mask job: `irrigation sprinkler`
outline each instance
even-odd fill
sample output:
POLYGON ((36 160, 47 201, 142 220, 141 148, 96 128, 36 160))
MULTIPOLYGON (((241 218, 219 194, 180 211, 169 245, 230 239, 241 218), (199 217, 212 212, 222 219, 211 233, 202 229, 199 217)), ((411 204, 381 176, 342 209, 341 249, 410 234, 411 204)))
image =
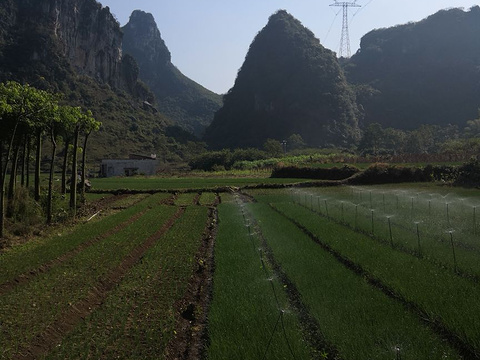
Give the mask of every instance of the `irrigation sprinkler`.
POLYGON ((324 199, 326 214, 327 217, 329 217, 328 207, 327 200, 328 199, 324 199))
POLYGON ((452 249, 453 258, 454 262, 454 270, 457 274, 457 263, 456 259, 455 248, 453 238, 453 230, 451 230, 449 231, 451 243, 452 249))
POLYGON ((447 222, 448 226, 450 226, 450 222, 449 209, 449 204, 448 202, 444 203, 446 204, 446 210, 447 222))
POLYGON ((394 246, 392 233, 391 220, 391 216, 387 216, 388 223, 389 229, 390 242, 393 249, 394 246))
POLYGON ((411 215, 413 219, 414 213, 414 197, 411 197, 411 215))
POLYGON ((342 223, 345 223, 344 214, 344 201, 341 201, 341 215, 342 223))
POLYGON ((356 204, 355 207, 355 219, 354 223, 355 227, 355 230, 357 230, 357 226, 358 212, 358 204, 356 204))
POLYGON ((398 345, 394 347, 394 348, 396 355, 396 360, 400 360, 402 359, 401 356, 401 349, 398 345))
POLYGON ((417 221, 416 223, 415 221, 416 227, 417 240, 418 246, 418 252, 420 256, 422 256, 422 252, 421 247, 420 238, 419 223, 421 223, 417 221))
POLYGON ((374 234, 374 209, 371 209, 371 230, 373 236, 374 234))
POLYGON ((476 206, 473 206, 473 235, 476 236, 476 206))

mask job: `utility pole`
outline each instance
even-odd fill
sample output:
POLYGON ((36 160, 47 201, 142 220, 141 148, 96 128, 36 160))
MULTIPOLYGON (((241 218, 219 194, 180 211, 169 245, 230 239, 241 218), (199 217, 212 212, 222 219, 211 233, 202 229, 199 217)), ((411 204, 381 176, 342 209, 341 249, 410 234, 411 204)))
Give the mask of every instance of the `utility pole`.
POLYGON ((343 7, 343 20, 341 37, 339 55, 341 57, 345 57, 347 58, 351 56, 350 43, 349 35, 348 14, 348 9, 351 7, 360 7, 362 5, 356 4, 356 0, 350 1, 339 1, 335 0, 335 3, 329 6, 339 7, 343 7))

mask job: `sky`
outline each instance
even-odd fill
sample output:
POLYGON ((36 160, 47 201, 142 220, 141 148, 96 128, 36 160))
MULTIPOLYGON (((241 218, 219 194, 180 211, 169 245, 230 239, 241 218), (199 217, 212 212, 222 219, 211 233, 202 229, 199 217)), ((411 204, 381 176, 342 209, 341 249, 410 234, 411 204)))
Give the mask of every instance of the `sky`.
MULTIPOLYGON (((281 9, 286 10, 310 29, 325 47, 339 53, 342 24, 342 7, 329 6, 344 0, 149 0, 96 0, 108 7, 122 26, 126 24, 132 11, 138 9, 151 13, 154 17, 163 38, 172 55, 172 63, 185 75, 210 90, 220 94, 226 93, 234 84, 238 71, 242 65, 250 45, 259 31, 267 24, 269 16, 281 9)), ((423 19, 442 9, 461 7, 467 10, 473 6, 480 5, 480 1, 470 0, 356 0, 355 4, 363 6, 358 8, 349 8, 349 34, 352 55, 360 48, 360 38, 373 29, 389 27, 423 19)))

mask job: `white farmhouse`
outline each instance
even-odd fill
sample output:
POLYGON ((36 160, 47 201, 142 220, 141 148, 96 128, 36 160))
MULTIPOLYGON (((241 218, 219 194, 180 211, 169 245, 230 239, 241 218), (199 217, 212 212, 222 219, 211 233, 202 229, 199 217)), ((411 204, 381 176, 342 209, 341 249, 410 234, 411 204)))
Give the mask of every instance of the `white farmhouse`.
POLYGON ((155 175, 158 167, 158 160, 156 159, 156 155, 144 156, 142 155, 130 154, 128 159, 106 159, 102 160, 101 167, 100 176, 103 177, 127 176, 142 175, 155 175))

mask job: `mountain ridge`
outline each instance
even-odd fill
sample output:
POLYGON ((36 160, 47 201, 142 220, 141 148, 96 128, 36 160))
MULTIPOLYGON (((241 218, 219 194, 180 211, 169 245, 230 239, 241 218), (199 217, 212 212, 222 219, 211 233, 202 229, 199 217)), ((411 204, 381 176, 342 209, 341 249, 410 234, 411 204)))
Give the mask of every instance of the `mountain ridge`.
POLYGON ((132 14, 129 21, 122 29, 124 33, 123 49, 125 53, 132 55, 137 61, 139 68, 139 77, 148 85, 155 95, 158 109, 172 119, 175 123, 198 136, 202 136, 204 129, 212 122, 214 113, 221 107, 221 96, 207 89, 184 75, 171 61, 171 55, 163 39, 152 14, 136 9, 132 14))
POLYGON ((359 102, 365 110, 365 123, 377 122, 384 126, 410 130, 422 124, 428 124, 445 126, 449 124, 464 126, 465 122, 475 118, 480 104, 480 13, 480 7, 474 6, 468 12, 457 8, 442 10, 420 21, 388 28, 373 30, 362 37, 360 50, 344 63, 344 68, 348 80, 353 84, 370 86, 371 92, 359 95, 359 102))

